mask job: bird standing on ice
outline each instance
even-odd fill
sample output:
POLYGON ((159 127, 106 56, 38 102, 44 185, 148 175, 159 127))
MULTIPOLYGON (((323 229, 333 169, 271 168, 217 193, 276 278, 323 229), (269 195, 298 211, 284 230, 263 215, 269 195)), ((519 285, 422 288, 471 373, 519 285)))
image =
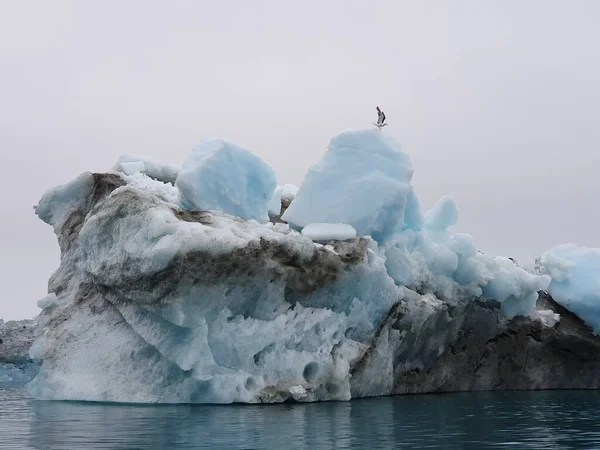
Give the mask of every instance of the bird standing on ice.
POLYGON ((377 123, 374 123, 374 124, 381 132, 381 128, 382 128, 387 125, 388 125, 385 121, 386 117, 383 111, 377 106, 376 109, 378 114, 378 118, 377 123))

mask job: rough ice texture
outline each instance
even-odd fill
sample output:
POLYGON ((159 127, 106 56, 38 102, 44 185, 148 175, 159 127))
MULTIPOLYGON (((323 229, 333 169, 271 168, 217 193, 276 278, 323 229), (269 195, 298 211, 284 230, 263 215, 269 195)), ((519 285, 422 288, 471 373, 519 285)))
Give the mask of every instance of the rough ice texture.
POLYGON ((302 235, 306 236, 314 241, 343 240, 347 240, 356 238, 356 231, 352 226, 345 224, 314 223, 313 223, 306 226, 302 229, 302 235))
POLYGON ((153 158, 148 156, 132 154, 122 154, 113 170, 129 175, 133 175, 137 173, 145 174, 149 177, 164 182, 174 184, 180 170, 180 166, 172 164, 164 164, 153 158))
MULTIPOLYGON (((393 393, 505 388, 598 387, 600 344, 583 323, 547 298, 537 300, 537 291, 548 287, 550 276, 527 273, 509 259, 479 254, 470 235, 452 234, 449 228, 456 220, 455 201, 445 197, 426 215, 409 181, 413 171, 407 157, 381 132, 347 132, 333 139, 326 156, 311 172, 288 209, 300 202, 297 212, 310 211, 306 203, 313 194, 317 211, 325 211, 322 198, 334 196, 349 208, 358 207, 352 222, 374 237, 363 236, 343 241, 314 242, 288 225, 247 220, 241 217, 265 218, 276 184, 264 167, 245 151, 238 152, 222 141, 208 141, 210 149, 186 161, 174 186, 142 174, 87 174, 44 195, 36 210, 41 219, 54 226, 61 250, 61 264, 49 281, 49 296, 41 300, 35 339, 29 357, 44 360, 30 387, 36 398, 132 402, 219 403, 336 400, 393 393), (369 209, 362 189, 353 189, 364 178, 380 190, 375 207, 369 209), (238 215, 233 212, 232 194, 246 175, 250 185, 238 215), (214 207, 190 207, 189 199, 214 201, 214 207), (234 155, 252 160, 245 167, 228 159, 234 155), (230 168, 231 181, 217 167, 230 168), (258 184, 272 188, 257 195, 258 184), (321 168, 334 180, 322 179, 321 168), (355 203, 345 195, 357 195, 355 203), (330 186, 326 196, 320 188, 330 186)), ((312 223, 294 223, 301 228, 312 223)))
POLYGON ((335 137, 330 141, 328 149, 319 162, 309 170, 292 203, 282 217, 283 220, 297 227, 303 227, 311 223, 346 223, 354 228, 359 236, 369 235, 380 242, 402 226, 413 171, 409 156, 402 152, 399 145, 391 138, 376 130, 347 131, 335 137))
POLYGON ((565 308, 581 317, 596 333, 600 332, 600 249, 580 247, 573 244, 564 244, 553 248, 544 253, 541 258, 541 270, 552 277, 552 281, 548 289, 553 298, 565 308))
POLYGON ((183 165, 175 183, 182 195, 181 200, 184 207, 191 210, 215 210, 246 219, 253 219, 263 223, 269 220, 268 211, 273 194, 277 186, 276 175, 270 166, 259 157, 253 153, 225 140, 214 138, 206 138, 195 148, 183 165))

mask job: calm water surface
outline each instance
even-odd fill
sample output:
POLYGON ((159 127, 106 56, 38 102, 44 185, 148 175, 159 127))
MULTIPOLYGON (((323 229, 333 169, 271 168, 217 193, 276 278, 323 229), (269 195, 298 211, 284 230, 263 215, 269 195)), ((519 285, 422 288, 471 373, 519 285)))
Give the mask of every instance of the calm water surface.
POLYGON ((271 449, 422 448, 467 449, 504 448, 508 449, 531 448, 539 449, 600 448, 600 391, 564 391, 477 393, 388 397, 335 403, 237 406, 206 406, 202 405, 148 406, 69 402, 48 402, 31 400, 23 389, 0 390, 0 449, 161 449, 232 448, 247 449, 262 448, 271 449))

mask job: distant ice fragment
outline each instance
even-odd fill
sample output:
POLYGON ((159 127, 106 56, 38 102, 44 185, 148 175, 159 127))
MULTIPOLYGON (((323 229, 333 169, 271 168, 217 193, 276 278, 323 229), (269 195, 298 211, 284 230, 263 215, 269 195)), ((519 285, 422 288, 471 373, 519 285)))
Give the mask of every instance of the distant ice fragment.
POLYGON ((270 203, 277 185, 276 176, 272 168, 257 155, 223 139, 213 138, 205 138, 194 150, 184 163, 175 183, 181 192, 182 206, 192 210, 215 210, 246 219, 253 219, 263 223, 269 221, 268 212, 270 203))
POLYGON ((351 225, 336 223, 311 223, 302 229, 302 235, 306 236, 315 241, 334 240, 346 240, 356 238, 356 231, 351 225))

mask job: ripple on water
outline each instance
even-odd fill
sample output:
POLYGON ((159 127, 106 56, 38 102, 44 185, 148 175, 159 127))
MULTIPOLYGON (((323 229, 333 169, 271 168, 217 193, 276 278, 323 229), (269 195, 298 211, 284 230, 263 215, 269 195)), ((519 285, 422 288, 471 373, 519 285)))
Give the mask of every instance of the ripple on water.
POLYGON ((399 396, 334 403, 267 405, 125 405, 73 402, 46 402, 31 400, 23 389, 0 390, 0 449, 7 450, 28 448, 41 449, 96 449, 245 448, 309 448, 313 449, 376 448, 520 448, 550 449, 567 448, 600 448, 599 416, 600 412, 600 391, 566 391, 510 392, 399 396))

